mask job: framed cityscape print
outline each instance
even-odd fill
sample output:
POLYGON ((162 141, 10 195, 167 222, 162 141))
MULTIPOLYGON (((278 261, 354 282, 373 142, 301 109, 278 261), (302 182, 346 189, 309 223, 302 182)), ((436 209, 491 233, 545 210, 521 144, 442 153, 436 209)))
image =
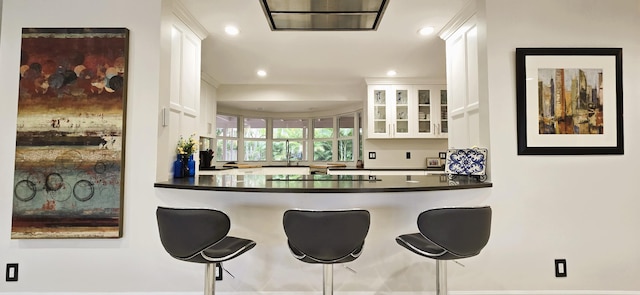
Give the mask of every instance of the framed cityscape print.
POLYGON ((624 154, 623 131, 622 48, 516 48, 517 123, 518 155, 577 155, 600 154, 624 154))
POLYGON ((122 216, 124 168, 128 42, 129 30, 122 28, 26 28, 22 30, 13 201, 11 239, 64 238, 118 238, 122 236, 122 216))

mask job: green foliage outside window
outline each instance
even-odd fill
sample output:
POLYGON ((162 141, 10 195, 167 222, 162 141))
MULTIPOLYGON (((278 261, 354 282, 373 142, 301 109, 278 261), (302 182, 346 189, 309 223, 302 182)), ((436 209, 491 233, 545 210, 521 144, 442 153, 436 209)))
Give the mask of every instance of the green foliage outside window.
POLYGON ((314 144, 314 161, 325 162, 332 161, 333 157, 332 150, 333 142, 331 141, 314 141, 313 146, 314 144))
POLYGON ((237 161, 237 153, 238 149, 237 140, 221 139, 217 139, 217 149, 216 154, 219 161, 237 161))
POLYGON ((349 139, 347 140, 338 140, 338 161, 353 161, 353 140, 349 139))
POLYGON ((266 141, 260 141, 244 140, 244 161, 266 161, 266 141))
POLYGON ((273 138, 276 139, 286 139, 301 138, 305 138, 304 135, 304 129, 302 128, 273 128, 273 138))
POLYGON ((333 128, 314 128, 314 139, 320 139, 329 138, 333 138, 333 128))
MULTIPOLYGON (((289 141, 290 157, 290 161, 305 161, 306 159, 304 151, 304 141, 289 141)), ((274 141, 272 144, 272 161, 286 161, 286 141, 274 141)))

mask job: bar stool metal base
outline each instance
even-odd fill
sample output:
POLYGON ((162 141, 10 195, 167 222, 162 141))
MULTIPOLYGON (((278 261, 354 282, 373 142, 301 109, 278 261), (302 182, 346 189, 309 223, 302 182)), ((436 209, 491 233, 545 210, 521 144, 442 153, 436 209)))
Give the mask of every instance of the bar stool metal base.
POLYGON ((204 295, 215 295, 215 291, 216 271, 216 263, 207 263, 206 266, 205 274, 205 278, 204 295))
POLYGON ((323 272, 324 270, 323 277, 323 294, 326 295, 333 295, 333 264, 324 264, 323 267, 323 272))
POLYGON ((436 295, 446 295, 448 294, 447 285, 447 265, 446 260, 436 260, 436 295))

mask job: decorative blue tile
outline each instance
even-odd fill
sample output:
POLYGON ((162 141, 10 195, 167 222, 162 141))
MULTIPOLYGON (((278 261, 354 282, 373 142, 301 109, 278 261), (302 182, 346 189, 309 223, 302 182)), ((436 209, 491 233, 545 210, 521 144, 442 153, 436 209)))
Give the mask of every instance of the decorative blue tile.
POLYGON ((474 148, 470 149, 449 149, 447 152, 445 164, 445 173, 455 175, 477 175, 482 176, 486 174, 486 159, 488 150, 485 148, 474 148))

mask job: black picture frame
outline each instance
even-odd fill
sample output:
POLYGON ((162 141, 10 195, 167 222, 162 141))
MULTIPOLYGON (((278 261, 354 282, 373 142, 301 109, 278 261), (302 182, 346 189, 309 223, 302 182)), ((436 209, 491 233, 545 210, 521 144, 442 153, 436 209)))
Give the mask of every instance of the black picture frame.
POLYGON ((624 154, 623 127, 622 52, 622 48, 516 48, 517 129, 518 155, 582 155, 605 154, 624 154))

